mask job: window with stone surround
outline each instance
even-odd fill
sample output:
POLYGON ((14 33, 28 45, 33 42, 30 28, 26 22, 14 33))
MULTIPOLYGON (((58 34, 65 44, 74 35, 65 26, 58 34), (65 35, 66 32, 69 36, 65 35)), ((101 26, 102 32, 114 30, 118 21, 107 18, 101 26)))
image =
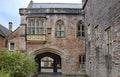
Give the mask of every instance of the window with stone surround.
POLYGON ((90 42, 91 38, 91 28, 90 23, 87 28, 87 33, 88 39, 90 42))
POLYGON ((14 50, 15 47, 15 43, 10 43, 9 50, 14 50))
POLYGON ((99 26, 97 26, 99 25, 95 26, 95 36, 96 46, 98 44, 99 34, 99 26))
POLYGON ((95 28, 95 35, 97 41, 99 38, 99 31, 98 27, 99 27, 98 24, 95 28))
POLYGON ((80 68, 84 68, 85 61, 85 57, 86 56, 83 55, 79 56, 79 60, 80 68))
POLYGON ((84 36, 84 25, 82 20, 80 20, 77 25, 77 37, 84 36))
POLYGON ((45 28, 46 24, 45 26, 45 20, 47 19, 43 18, 30 18, 26 21, 28 21, 27 30, 27 34, 45 34, 45 28))
POLYGON ((109 27, 105 29, 106 35, 106 54, 111 54, 112 48, 111 35, 111 27, 109 25, 109 27))
POLYGON ((64 28, 64 24, 62 20, 58 20, 56 23, 56 27, 55 36, 58 37, 64 37, 65 35, 64 28))

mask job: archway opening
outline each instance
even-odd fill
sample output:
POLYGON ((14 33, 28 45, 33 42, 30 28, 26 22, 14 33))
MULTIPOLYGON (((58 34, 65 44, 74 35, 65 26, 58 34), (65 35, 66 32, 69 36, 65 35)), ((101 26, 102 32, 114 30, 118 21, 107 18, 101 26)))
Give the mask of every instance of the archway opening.
POLYGON ((37 55, 36 55, 35 59, 38 64, 38 72, 51 73, 56 73, 61 72, 61 57, 59 55, 49 52, 43 52, 45 53, 41 53, 37 55))

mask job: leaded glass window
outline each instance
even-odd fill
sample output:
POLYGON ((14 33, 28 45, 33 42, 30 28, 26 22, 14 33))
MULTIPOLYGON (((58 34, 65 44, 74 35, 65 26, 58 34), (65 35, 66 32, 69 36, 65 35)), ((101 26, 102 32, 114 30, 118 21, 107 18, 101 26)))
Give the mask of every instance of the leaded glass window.
POLYGON ((45 28, 46 24, 45 26, 45 20, 47 19, 43 18, 29 18, 28 21, 27 30, 27 34, 45 34, 45 28))
POLYGON ((65 33, 64 30, 64 25, 63 21, 59 20, 56 22, 56 30, 55 34, 56 32, 56 37, 64 37, 65 33))
POLYGON ((84 36, 84 25, 82 21, 79 21, 77 25, 77 37, 82 36, 84 36))

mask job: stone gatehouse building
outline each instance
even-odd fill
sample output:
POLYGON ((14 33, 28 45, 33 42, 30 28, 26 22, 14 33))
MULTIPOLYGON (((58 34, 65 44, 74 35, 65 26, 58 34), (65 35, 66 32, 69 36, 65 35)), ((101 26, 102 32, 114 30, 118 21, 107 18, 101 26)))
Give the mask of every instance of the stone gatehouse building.
POLYGON ((84 52, 84 29, 82 13, 82 8, 80 4, 71 4, 57 3, 59 4, 53 3, 33 3, 33 1, 31 1, 27 8, 20 8, 19 13, 20 13, 21 23, 19 27, 14 31, 11 34, 8 38, 8 46, 10 50, 19 50, 23 52, 28 52, 30 56, 31 57, 35 58, 35 59, 39 66, 38 65, 38 70, 39 72, 43 72, 42 69, 44 65, 42 62, 48 60, 49 64, 50 62, 53 63, 48 65, 53 68, 53 72, 59 72, 58 68, 62 74, 77 74, 81 73, 83 69, 84 52), (47 57, 44 59, 42 58, 47 57))
MULTIPOLYGON (((63 74, 79 74, 83 72, 84 70, 84 74, 89 76, 90 77, 120 77, 120 0, 82 0, 83 2, 83 6, 80 5, 82 4, 68 4, 60 3, 56 4, 52 3, 33 3, 33 1, 30 2, 27 8, 20 8, 19 12, 21 17, 20 26, 7 37, 7 41, 8 45, 7 46, 9 50, 18 50, 22 52, 28 52, 29 56, 34 58, 38 64, 38 72, 44 72, 43 68, 48 69, 52 68, 52 72, 60 72, 63 74), (84 26, 83 24, 84 21, 84 26), (85 60, 85 65, 84 63, 85 60), (82 69, 84 68, 85 70, 82 69)), ((4 37, 3 36, 0 31, 0 40, 2 35, 2 39, 4 37)), ((11 25, 10 23, 10 27, 11 29, 11 25)))

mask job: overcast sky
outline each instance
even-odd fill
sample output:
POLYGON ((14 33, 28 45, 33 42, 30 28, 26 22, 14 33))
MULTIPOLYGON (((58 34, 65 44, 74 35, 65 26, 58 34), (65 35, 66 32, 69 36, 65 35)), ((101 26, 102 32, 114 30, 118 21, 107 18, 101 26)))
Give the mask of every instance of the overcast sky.
MULTIPOLYGON (((20 23, 19 8, 26 8, 29 3, 31 0, 2 0, 0 3, 0 24, 6 27, 7 29, 8 27, 8 22, 13 22, 13 30, 14 30, 18 27, 20 23)), ((42 3, 81 3, 81 0, 33 0, 33 2, 34 2, 37 3, 35 2, 42 3)))

